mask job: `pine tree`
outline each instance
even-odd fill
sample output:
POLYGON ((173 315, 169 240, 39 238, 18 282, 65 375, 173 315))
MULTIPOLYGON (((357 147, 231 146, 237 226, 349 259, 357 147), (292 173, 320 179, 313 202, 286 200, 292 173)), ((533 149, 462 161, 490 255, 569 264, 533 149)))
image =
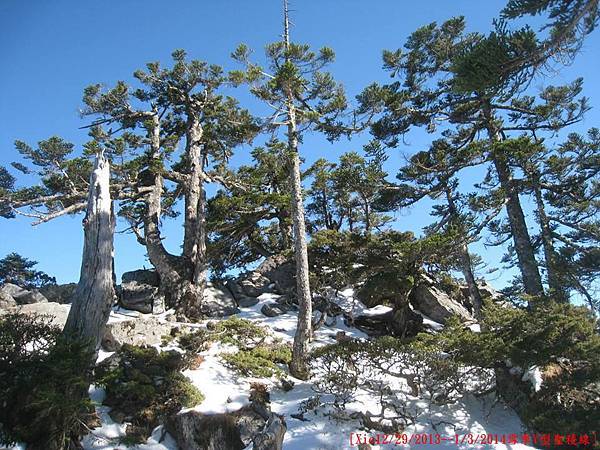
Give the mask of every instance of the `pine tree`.
POLYGON ((212 268, 216 274, 222 274, 231 269, 241 268, 261 259, 292 250, 292 232, 291 228, 289 172, 286 168, 286 145, 282 142, 272 139, 263 147, 257 147, 251 152, 254 164, 241 166, 237 170, 224 174, 231 182, 217 192, 215 196, 208 201, 208 210, 209 254, 212 268))
POLYGON ((273 113, 265 125, 267 129, 275 130, 282 126, 286 131, 287 150, 292 198, 291 205, 293 227, 296 270, 297 294, 299 306, 298 324, 294 340, 292 361, 290 368, 292 375, 305 379, 309 375, 306 361, 309 341, 312 333, 312 311, 306 236, 306 228, 301 179, 299 147, 303 134, 310 130, 322 131, 332 137, 340 136, 339 119, 340 115, 346 108, 346 99, 341 86, 336 83, 331 75, 321 70, 334 59, 334 52, 328 48, 323 48, 317 53, 312 52, 308 46, 294 43, 290 40, 287 0, 284 0, 284 32, 282 41, 268 45, 266 49, 269 73, 259 66, 251 62, 249 49, 244 45, 240 45, 233 55, 234 59, 246 65, 246 71, 235 74, 232 79, 239 83, 248 82, 254 95, 273 109, 273 113))
MULTIPOLYGON (((209 165, 219 166, 225 164, 236 146, 251 139, 257 131, 257 126, 248 112, 239 107, 234 98, 221 96, 218 91, 227 81, 221 68, 197 60, 187 61, 185 51, 178 50, 173 53, 173 68, 161 68, 159 63, 149 63, 146 71, 137 71, 134 75, 141 85, 136 89, 120 81, 112 89, 104 90, 99 84, 85 88, 83 116, 94 118, 89 128, 92 139, 84 148, 83 156, 73 157, 74 146, 56 137, 40 142, 36 149, 17 141, 18 151, 40 169, 35 171, 42 181, 42 187, 13 189, 2 196, 2 208, 35 218, 41 223, 62 215, 85 210, 91 164, 87 156, 94 155, 101 146, 113 164, 111 188, 114 198, 121 201, 118 214, 130 224, 129 229, 146 249, 150 261, 159 275, 162 292, 170 305, 176 307, 181 315, 193 320, 202 314, 202 303, 208 270, 206 248, 206 203, 205 184, 209 182, 227 183, 209 165), (160 230, 162 218, 178 216, 175 204, 183 198, 184 237, 181 255, 170 254, 164 247, 160 230), (179 141, 183 141, 183 149, 178 153, 179 141)), ((32 169, 16 163, 15 168, 28 173, 32 169)))
POLYGON ((487 36, 464 32, 465 25, 463 19, 452 19, 439 26, 434 23, 418 30, 409 37, 405 51, 384 52, 385 65, 394 75, 403 74, 402 80, 383 87, 373 85, 362 94, 364 108, 384 107, 384 114, 371 126, 374 136, 388 145, 397 145, 398 137, 414 126, 426 126, 431 133, 443 122, 451 124, 444 131, 456 149, 477 142, 483 153, 481 160, 489 164, 487 183, 490 190, 488 206, 492 212, 504 206, 525 293, 532 297, 545 295, 535 255, 536 251, 529 232, 521 202, 522 186, 515 178, 514 166, 508 146, 504 142, 511 132, 536 134, 557 131, 579 120, 587 108, 585 99, 576 98, 581 90, 581 79, 568 86, 547 88, 538 98, 524 95, 516 96, 528 79, 526 73, 503 74, 502 67, 503 63, 526 53, 537 44, 535 35, 527 29, 512 32, 499 28, 487 36))
POLYGON ((0 259, 0 284, 7 283, 12 283, 27 289, 39 288, 44 286, 56 284, 55 278, 48 275, 42 271, 33 269, 39 262, 31 260, 13 252, 0 259))

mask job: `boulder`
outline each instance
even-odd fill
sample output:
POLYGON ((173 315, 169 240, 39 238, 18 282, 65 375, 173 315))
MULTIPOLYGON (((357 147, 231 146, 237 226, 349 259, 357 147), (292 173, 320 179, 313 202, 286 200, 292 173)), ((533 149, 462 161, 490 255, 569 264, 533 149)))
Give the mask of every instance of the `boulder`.
POLYGON ((461 304, 453 299, 447 294, 434 285, 432 280, 424 276, 422 281, 411 291, 410 301, 414 308, 432 320, 439 323, 445 323, 448 318, 453 315, 459 316, 461 320, 472 320, 473 318, 467 309, 461 304))
POLYGON ((261 311, 262 314, 268 317, 275 317, 287 313, 291 308, 283 304, 272 302, 262 306, 261 311))
POLYGON ((164 312, 164 300, 159 291, 159 278, 157 273, 153 270, 139 270, 125 272, 122 277, 121 287, 120 302, 121 306, 125 308, 143 313, 159 313, 164 312))
POLYGON ((48 300, 50 302, 65 304, 71 303, 72 297, 74 293, 78 283, 69 283, 67 284, 48 285, 40 288, 39 292, 45 296, 48 300))
POLYGON ((16 311, 27 314, 48 315, 53 324, 63 328, 66 322, 70 309, 70 305, 61 304, 52 302, 43 302, 41 303, 26 304, 17 308, 16 311))
POLYGON ((11 283, 5 283, 0 289, 4 294, 10 296, 20 305, 37 303, 46 302, 48 301, 45 296, 41 294, 38 290, 27 290, 21 287, 11 283))
POLYGON ((13 307, 17 306, 17 304, 13 297, 6 292, 0 288, 0 310, 6 310, 13 307))
POLYGON ((174 325, 173 323, 160 321, 156 318, 152 317, 141 317, 118 321, 110 321, 107 325, 101 346, 107 351, 116 351, 125 343, 138 346, 145 345, 150 346, 162 343, 162 336, 169 335, 174 325))
POLYGON ((268 420, 264 431, 256 435, 253 440, 253 450, 282 450, 283 439, 287 428, 286 424, 282 416, 271 413, 271 414, 268 420))
POLYGON ((258 298, 254 297, 251 297, 245 296, 238 299, 238 306, 241 307, 246 308, 254 306, 259 302, 258 298))
POLYGON ((225 283, 225 287, 230 291, 235 300, 239 302, 240 299, 247 297, 247 296, 244 291, 240 284, 235 280, 229 280, 225 283))
POLYGON ((256 270, 256 272, 268 279, 272 283, 274 284, 276 293, 281 293, 281 294, 295 291, 296 287, 295 275, 295 264, 285 256, 281 255, 274 255, 267 258, 256 270))
POLYGON ((181 450, 241 450, 248 447, 252 442, 254 450, 281 450, 281 445, 286 429, 285 423, 281 417, 270 412, 270 407, 254 402, 236 411, 218 414, 205 414, 195 411, 191 411, 174 415, 167 420, 166 429, 174 438, 181 450))
POLYGON ((423 317, 411 309, 409 305, 406 304, 381 314, 360 315, 352 319, 346 318, 347 324, 355 327, 371 336, 377 336, 390 335, 402 338, 406 338, 415 336, 423 330, 423 317))
POLYGON ((269 279, 257 272, 251 272, 242 279, 238 281, 238 283, 242 289, 243 293, 247 296, 253 297, 257 297, 265 293, 272 293, 275 286, 273 284, 269 279))
POLYGON ((210 317, 223 317, 241 312, 237 307, 237 303, 229 290, 218 287, 209 282, 204 294, 204 298, 201 309, 202 313, 210 317))

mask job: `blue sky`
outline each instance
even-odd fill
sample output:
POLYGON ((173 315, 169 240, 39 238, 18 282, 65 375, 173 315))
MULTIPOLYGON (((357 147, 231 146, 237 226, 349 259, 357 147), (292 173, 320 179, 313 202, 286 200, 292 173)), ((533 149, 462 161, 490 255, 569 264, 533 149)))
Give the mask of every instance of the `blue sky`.
MULTIPOLYGON (((93 83, 113 84, 118 80, 132 81, 132 72, 151 60, 168 64, 173 49, 184 48, 190 56, 233 69, 237 67, 228 56, 240 42, 248 43, 260 61, 264 45, 278 39, 281 33, 281 0, 161 0, 107 0, 103 1, 67 0, 1 0, 0 5, 0 52, 2 60, 0 71, 0 166, 19 159, 13 144, 17 138, 32 144, 57 134, 79 146, 87 140, 86 131, 78 129, 89 122, 79 117, 83 87, 93 83)), ((392 0, 363 1, 355 0, 292 0, 293 39, 317 47, 326 45, 334 49, 338 58, 330 69, 352 97, 369 83, 389 79, 381 67, 381 50, 401 47, 408 34, 418 27, 433 21, 442 21, 455 15, 465 15, 470 30, 485 32, 506 2, 495 0, 426 0, 415 2, 392 0)), ((28 219, 0 220, 0 257, 12 250, 40 262, 38 268, 55 276, 59 282, 77 281, 82 245, 81 215, 31 227, 28 219)), ((584 91, 594 107, 600 97, 597 79, 600 32, 588 38, 581 53, 573 65, 556 73, 549 79, 536 80, 533 87, 563 83, 582 75, 586 81, 584 91)), ((316 137, 307 138, 301 150, 308 164, 321 156, 332 160, 347 150, 359 150, 368 136, 361 136, 351 142, 342 141, 332 145, 316 137)), ((131 235, 116 234, 116 273, 149 265, 144 256, 144 250, 131 235)), ((424 149, 432 137, 418 131, 408 135, 405 146, 391 154, 389 166, 393 174, 405 154, 424 149)), ((429 221, 427 208, 419 207, 397 214, 397 227, 417 231, 429 221)), ((181 222, 165 223, 168 247, 176 253, 182 234, 181 222)), ((594 108, 574 130, 581 130, 600 125, 598 112, 594 108)), ((257 104, 241 90, 237 94, 246 108, 257 110, 257 104)), ((498 257, 500 251, 479 246, 475 249, 491 259, 498 257)), ((240 148, 234 159, 235 164, 247 162, 248 148, 240 148)), ((509 273, 495 274, 499 284, 509 273)))

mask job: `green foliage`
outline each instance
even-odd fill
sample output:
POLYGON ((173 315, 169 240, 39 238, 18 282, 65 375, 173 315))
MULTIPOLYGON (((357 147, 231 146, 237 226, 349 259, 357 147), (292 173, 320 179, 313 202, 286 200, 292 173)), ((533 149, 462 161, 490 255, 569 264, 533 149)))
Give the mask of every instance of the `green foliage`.
POLYGON ((68 340, 61 336, 59 328, 51 324, 47 317, 19 314, 8 314, 0 317, 0 396, 2 404, 0 410, 0 443, 7 444, 26 441, 28 448, 39 450, 61 450, 75 447, 81 436, 87 432, 86 423, 90 423, 94 416, 94 410, 87 393, 91 378, 89 367, 90 357, 87 345, 78 341, 68 340))
POLYGON ((291 348, 287 345, 276 343, 270 344, 261 344, 248 350, 240 350, 234 353, 225 353, 221 355, 226 364, 231 368, 245 376, 270 378, 274 375, 283 376, 284 372, 277 364, 289 364, 291 361, 291 348))
POLYGON ((525 371, 538 367, 542 370, 544 381, 541 389, 537 392, 530 392, 526 405, 520 405, 520 416, 528 426, 539 432, 565 434, 572 433, 587 434, 599 423, 598 408, 598 384, 600 380, 600 336, 597 332, 595 322, 586 308, 546 301, 532 303, 530 310, 505 307, 488 303, 484 310, 483 332, 475 333, 465 328, 455 319, 450 319, 441 333, 434 335, 418 335, 418 341, 421 345, 436 346, 462 364, 484 368, 500 368, 507 362, 525 371))
POLYGON ((307 213, 313 217, 312 228, 339 231, 343 227, 351 231, 363 230, 367 233, 383 228, 390 219, 376 210, 375 205, 376 199, 387 184, 385 180, 386 174, 382 167, 383 161, 379 158, 366 159, 355 152, 349 152, 342 155, 338 163, 329 163, 323 159, 317 160, 307 173, 313 176, 313 182, 308 193, 309 203, 307 207, 307 213))
POLYGON ((44 286, 57 284, 55 278, 48 275, 41 271, 34 270, 33 267, 38 263, 13 252, 0 259, 0 284, 5 283, 12 283, 27 289, 39 288, 44 286))
POLYGON ((237 347, 237 351, 233 353, 222 353, 221 357, 229 367, 246 376, 263 377, 270 377, 274 375, 283 375, 283 371, 277 364, 288 364, 291 360, 291 348, 272 337, 267 329, 247 320, 233 316, 210 326, 208 333, 212 339, 237 347))
POLYGON ((442 266, 447 256, 443 250, 449 245, 444 236, 436 235, 417 240, 411 232, 388 231, 367 235, 357 233, 323 230, 314 234, 309 245, 309 252, 313 285, 317 287, 329 286, 339 290, 349 285, 359 286, 358 297, 369 306, 386 303, 391 304, 397 302, 401 304, 408 301, 408 295, 426 268, 438 268, 442 266))
POLYGON ((255 347, 263 343, 269 335, 267 329, 256 324, 249 320, 239 318, 235 315, 225 320, 217 322, 211 330, 214 335, 214 339, 226 344, 234 345, 241 349, 247 349, 255 347))
POLYGON ((489 370, 466 366, 460 360, 443 352, 439 345, 431 342, 424 342, 417 340, 409 342, 390 337, 373 340, 353 340, 321 347, 312 352, 312 364, 315 388, 319 393, 332 395, 334 408, 344 410, 347 404, 357 400, 357 394, 367 392, 372 398, 377 399, 381 408, 381 415, 372 416, 378 419, 385 417, 395 416, 404 420, 400 425, 406 425, 407 421, 415 421, 422 412, 423 401, 429 404, 444 405, 454 402, 467 392, 475 393, 485 391, 491 384, 494 374, 489 370))
POLYGON ((169 416, 178 412, 181 408, 194 406, 202 402, 204 397, 180 371, 187 368, 188 361, 179 352, 173 351, 160 352, 152 347, 138 347, 125 344, 118 353, 102 362, 96 369, 97 383, 106 388, 106 397, 104 404, 111 406, 111 415, 120 422, 125 421, 132 423, 127 429, 128 438, 139 443, 145 441, 155 427, 169 416))
POLYGON ((240 166, 236 171, 229 172, 227 176, 235 181, 219 191, 208 202, 207 226, 210 238, 208 246, 210 265, 218 276, 228 270, 243 267, 267 256, 280 253, 291 248, 291 220, 289 211, 290 199, 289 173, 284 144, 277 140, 271 140, 263 147, 252 149, 253 164, 240 166))

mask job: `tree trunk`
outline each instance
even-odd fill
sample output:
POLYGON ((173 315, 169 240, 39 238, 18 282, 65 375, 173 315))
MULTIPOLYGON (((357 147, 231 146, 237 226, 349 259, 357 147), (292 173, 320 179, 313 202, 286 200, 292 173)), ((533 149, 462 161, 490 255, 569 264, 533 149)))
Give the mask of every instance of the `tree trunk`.
POLYGON ((96 354, 101 342, 114 298, 113 271, 113 240, 115 224, 115 217, 113 213, 109 182, 110 178, 110 166, 103 154, 97 154, 94 169, 91 173, 86 215, 83 221, 84 233, 84 244, 80 277, 73 299, 68 317, 63 331, 63 335, 82 339, 88 343, 92 355, 96 354))
MULTIPOLYGON (((544 292, 533 247, 521 205, 518 191, 515 187, 512 173, 505 156, 492 150, 492 161, 497 173, 498 179, 506 197, 506 208, 520 271, 522 276, 525 293, 535 297, 543 296, 544 292)), ((489 104, 483 112, 491 145, 501 141, 501 137, 494 125, 491 111, 489 104)))
MULTIPOLYGON (((304 208, 302 194, 301 176, 296 117, 296 112, 293 94, 289 85, 286 90, 287 102, 288 127, 287 134, 290 157, 290 173, 292 188, 292 212, 296 271, 297 296, 299 308, 297 327, 293 342, 292 359, 290 366, 290 373, 294 376, 301 379, 308 379, 309 371, 307 366, 308 344, 312 335, 312 302, 309 281, 309 271, 304 208)), ((287 0, 284 0, 284 35, 286 48, 289 48, 289 28, 287 0)))
POLYGON ((482 318, 482 303, 483 303, 472 268, 472 262, 467 244, 463 241, 460 245, 460 256, 459 254, 461 268, 468 290, 473 309, 473 314, 476 319, 481 320, 482 318))
MULTIPOLYGON (((473 308, 473 314, 477 320, 482 320, 482 300, 473 271, 473 266, 466 239, 467 239, 466 235, 459 245, 459 264, 467 285, 470 300, 473 308)), ((454 200, 450 186, 446 182, 445 187, 445 192, 449 210, 450 218, 449 222, 460 225, 459 215, 457 207, 454 200)))
POLYGON ((203 134, 203 130, 193 109, 189 107, 187 111, 188 120, 186 134, 186 156, 189 166, 189 177, 186 182, 185 193, 185 208, 183 257, 189 266, 186 270, 186 291, 180 306, 181 313, 189 319, 196 319, 202 316, 202 306, 207 280, 207 264, 206 241, 207 237, 206 226, 206 198, 204 189, 203 156, 201 149, 201 141, 203 134))
POLYGON ((542 243, 546 265, 549 294, 557 300, 561 302, 568 302, 569 300, 566 290, 564 288, 565 283, 560 274, 560 270, 557 259, 558 259, 554 248, 554 241, 551 228, 550 223, 545 211, 545 207, 539 183, 539 177, 536 176, 533 182, 533 188, 538 219, 540 226, 542 243))

